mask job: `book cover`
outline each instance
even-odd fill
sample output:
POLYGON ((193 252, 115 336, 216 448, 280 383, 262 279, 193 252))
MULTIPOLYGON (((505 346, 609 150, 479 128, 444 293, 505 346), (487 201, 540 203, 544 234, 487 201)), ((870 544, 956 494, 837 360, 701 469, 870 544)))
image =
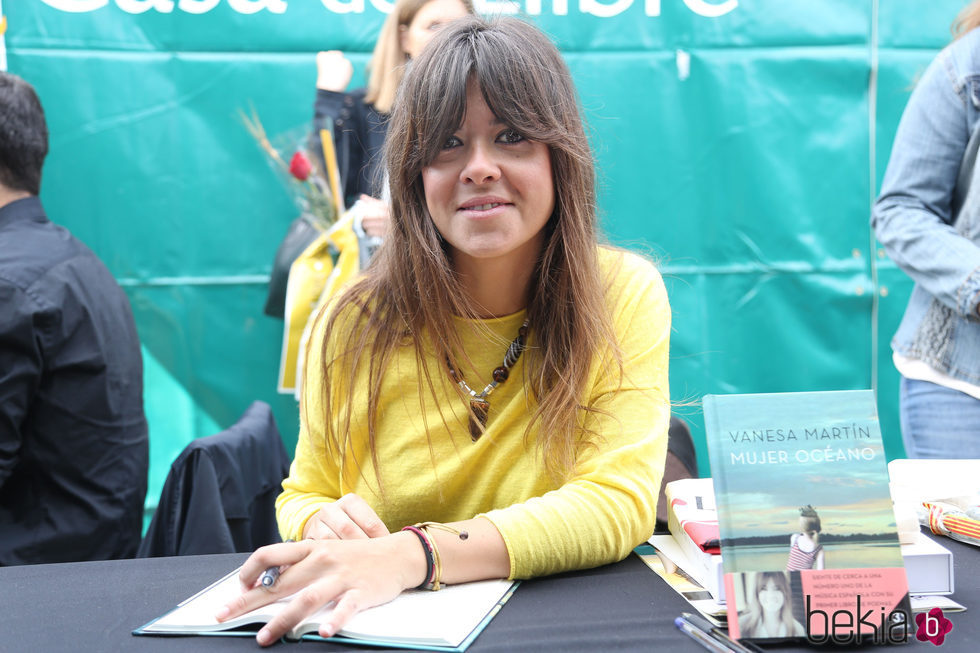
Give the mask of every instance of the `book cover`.
MULTIPOLYGON (((332 604, 319 609, 296 626, 286 638, 293 639, 345 642, 350 644, 423 650, 463 652, 468 647, 510 597, 519 583, 505 580, 489 580, 446 586, 439 591, 409 590, 387 603, 364 610, 354 615, 336 636, 326 639, 316 634, 320 624, 332 609, 332 604)), ((214 616, 218 609, 232 600, 240 593, 237 569, 178 605, 175 609, 134 631, 133 635, 219 635, 254 636, 260 627, 283 609, 291 597, 287 597, 220 624, 214 616)))
POLYGON ((719 524, 730 626, 732 637, 769 640, 808 638, 810 642, 843 644, 868 639, 876 643, 906 642, 912 624, 907 583, 890 496, 884 451, 872 392, 852 391, 737 395, 709 395, 704 398, 704 415, 719 524))

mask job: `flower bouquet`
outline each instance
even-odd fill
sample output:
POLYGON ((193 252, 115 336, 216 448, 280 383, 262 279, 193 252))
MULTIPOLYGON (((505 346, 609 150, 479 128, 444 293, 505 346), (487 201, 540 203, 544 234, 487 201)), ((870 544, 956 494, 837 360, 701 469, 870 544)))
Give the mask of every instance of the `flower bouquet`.
POLYGON ((311 136, 309 127, 300 128, 270 139, 253 107, 249 113, 239 112, 243 123, 286 185, 292 198, 303 215, 311 219, 322 231, 336 222, 340 211, 335 190, 324 171, 335 167, 320 161, 311 145, 311 136))

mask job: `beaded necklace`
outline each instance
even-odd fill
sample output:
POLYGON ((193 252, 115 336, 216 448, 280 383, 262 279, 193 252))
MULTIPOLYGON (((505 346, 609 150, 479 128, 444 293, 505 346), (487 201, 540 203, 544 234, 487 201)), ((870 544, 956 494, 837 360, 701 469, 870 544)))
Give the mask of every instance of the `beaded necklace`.
POLYGON ((449 376, 452 381, 458 384, 461 389, 470 396, 469 400, 471 411, 469 418, 469 429, 471 438, 474 442, 479 439, 486 427, 490 407, 489 396, 496 387, 507 380, 510 370, 516 363, 526 347, 526 338, 528 330, 528 323, 526 319, 520 328, 517 336, 509 345, 502 364, 493 370, 491 382, 479 393, 470 388, 461 375, 453 366, 448 356, 446 358, 449 376))

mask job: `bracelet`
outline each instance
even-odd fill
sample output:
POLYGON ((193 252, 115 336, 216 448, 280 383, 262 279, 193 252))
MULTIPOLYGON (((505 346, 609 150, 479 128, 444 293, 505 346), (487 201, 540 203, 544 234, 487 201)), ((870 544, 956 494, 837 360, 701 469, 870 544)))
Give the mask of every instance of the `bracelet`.
POLYGON ((433 546, 426 534, 419 528, 415 526, 407 526, 400 530, 409 531, 416 535, 422 545, 425 556, 427 567, 425 577, 421 584, 416 587, 416 589, 432 589, 430 581, 434 580, 435 570, 435 563, 433 546))
POLYGON ((437 544, 436 539, 428 533, 428 529, 435 529, 447 531, 457 535, 460 540, 466 540, 469 536, 467 531, 461 531, 441 523, 435 522, 420 522, 408 528, 411 528, 425 534, 427 540, 431 549, 433 561, 433 565, 432 574, 430 580, 426 583, 425 588, 434 591, 441 589, 442 564, 441 556, 437 544))

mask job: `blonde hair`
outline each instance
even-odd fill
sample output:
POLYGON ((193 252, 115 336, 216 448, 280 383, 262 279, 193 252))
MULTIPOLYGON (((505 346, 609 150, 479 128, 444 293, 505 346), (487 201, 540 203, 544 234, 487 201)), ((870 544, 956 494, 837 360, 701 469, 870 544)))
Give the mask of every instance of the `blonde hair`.
POLYGON ((528 138, 549 146, 556 203, 544 230, 545 242, 530 279, 527 309, 530 331, 523 381, 534 410, 524 438, 538 425, 535 445, 541 450, 546 468, 556 479, 570 472, 581 449, 593 445, 599 435, 589 430, 583 417, 601 412, 596 406, 581 404, 590 368, 604 355, 604 369, 622 370, 622 361, 605 302, 605 289, 597 258, 595 169, 570 73, 555 46, 535 27, 510 17, 490 22, 468 16, 441 30, 407 73, 390 120, 384 155, 392 194, 390 230, 366 275, 340 297, 326 324, 322 368, 326 447, 342 457, 352 450, 349 425, 355 411, 350 371, 368 366, 367 431, 374 469, 380 470, 375 442, 381 382, 393 351, 400 346, 413 347, 418 365, 419 401, 447 378, 443 364, 431 371, 425 360, 458 362, 459 354, 465 355, 452 316, 476 318, 479 312, 466 295, 452 265, 448 247, 437 230, 427 208, 421 172, 463 121, 469 80, 477 84, 495 117, 528 138), (341 353, 332 360, 331 350, 341 353))
POLYGON ((975 0, 960 11, 954 20, 951 26, 951 32, 954 40, 958 39, 974 28, 980 26, 980 0, 975 0))
MULTIPOLYGON (((432 0, 397 0, 391 12, 384 22, 367 68, 368 80, 365 102, 373 105, 379 113, 389 113, 395 98, 398 86, 403 76, 408 57, 401 48, 401 30, 409 26, 421 8, 432 0)), ((474 14, 474 9, 471 0, 459 0, 469 14, 474 14)))

